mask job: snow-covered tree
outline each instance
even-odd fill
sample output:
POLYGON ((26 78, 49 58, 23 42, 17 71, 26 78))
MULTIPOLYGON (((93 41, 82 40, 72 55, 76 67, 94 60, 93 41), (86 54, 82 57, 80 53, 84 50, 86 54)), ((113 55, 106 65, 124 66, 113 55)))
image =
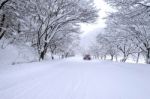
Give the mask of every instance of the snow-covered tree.
POLYGON ((98 12, 92 0, 1 0, 0 3, 0 39, 4 37, 6 38, 10 38, 14 42, 16 41, 17 43, 21 42, 30 44, 30 46, 34 47, 37 52, 39 56, 39 60, 44 59, 45 56, 48 51, 54 52, 55 48, 56 45, 58 49, 59 48, 62 47, 61 50, 64 47, 70 46, 71 43, 63 43, 66 42, 71 38, 73 38, 74 34, 78 35, 80 33, 78 33, 80 28, 79 23, 91 23, 95 21, 98 16, 97 12, 98 12))
POLYGON ((0 39, 4 38, 3 37, 7 38, 11 38, 15 39, 20 32, 21 34, 21 27, 23 23, 24 18, 23 17, 27 14, 28 10, 27 12, 28 8, 27 7, 28 0, 24 1, 25 0, 1 0, 0 3, 0 39))
POLYGON ((112 61, 113 59, 114 61, 114 57, 116 57, 117 59, 118 52, 116 43, 114 37, 107 34, 99 34, 97 37, 97 42, 99 45, 100 46, 101 46, 99 51, 100 51, 101 56, 105 57, 104 58, 104 59, 108 56, 110 56, 112 61))
MULTIPOLYGON (((42 0, 38 1, 36 0, 35 3, 35 8, 37 13, 35 13, 35 21, 38 28, 36 28, 37 32, 36 36, 37 48, 39 54, 39 58, 42 59, 44 59, 44 57, 47 52, 48 46, 51 41, 55 35, 65 27, 68 26, 76 27, 78 23, 82 23, 80 22, 87 23, 93 22, 96 20, 97 16, 97 11, 92 2, 91 1, 81 0, 58 0, 60 1, 52 0, 42 0), (40 5, 41 4, 43 5, 40 5)), ((69 27, 68 28, 69 30, 69 27)))
POLYGON ((107 30, 108 29, 113 30, 112 32, 115 34, 119 34, 118 37, 123 36, 123 37, 120 42, 122 47, 123 48, 119 47, 119 49, 123 52, 125 52, 121 49, 123 49, 127 48, 127 50, 126 54, 137 53, 142 53, 144 56, 146 60, 146 63, 150 64, 150 40, 149 25, 150 16, 149 18, 150 10, 150 4, 149 6, 150 1, 148 0, 120 0, 106 0, 110 5, 116 8, 116 12, 112 13, 108 18, 107 24, 108 24, 107 30), (124 45, 128 46, 124 48, 123 45, 124 45), (111 20, 113 21, 110 21, 111 20), (124 42, 121 42, 122 41, 124 42))

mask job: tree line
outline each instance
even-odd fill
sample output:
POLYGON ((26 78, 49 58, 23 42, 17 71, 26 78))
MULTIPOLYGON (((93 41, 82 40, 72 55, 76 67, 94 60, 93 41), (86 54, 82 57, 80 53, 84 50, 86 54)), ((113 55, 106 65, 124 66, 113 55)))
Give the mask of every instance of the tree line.
POLYGON ((92 47, 93 53, 94 55, 99 57, 104 58, 109 55, 111 57, 111 61, 115 59, 113 58, 122 57, 121 61, 125 63, 130 56, 134 56, 134 58, 136 58, 137 63, 140 59, 140 56, 144 57, 145 61, 145 63, 150 64, 150 1, 148 0, 105 0, 109 5, 115 9, 115 11, 109 14, 106 20, 107 27, 105 28, 105 32, 98 35, 97 38, 97 44, 93 45, 98 47, 92 47))
POLYGON ((98 15, 97 13, 98 11, 94 5, 93 1, 91 0, 0 0, 0 40, 5 39, 9 40, 10 43, 17 44, 26 44, 35 49, 34 51, 38 54, 38 58, 39 60, 43 60, 48 52, 51 52, 52 58, 53 60, 53 54, 60 54, 64 56, 64 57, 72 53, 73 53, 73 47, 77 45, 78 44, 75 40, 79 39, 80 29, 80 23, 91 23, 95 22, 98 15))

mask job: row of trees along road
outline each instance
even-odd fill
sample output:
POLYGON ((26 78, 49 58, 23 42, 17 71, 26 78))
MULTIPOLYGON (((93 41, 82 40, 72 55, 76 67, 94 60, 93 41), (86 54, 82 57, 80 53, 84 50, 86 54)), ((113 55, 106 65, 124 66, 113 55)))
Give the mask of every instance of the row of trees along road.
POLYGON ((97 37, 97 41, 100 46, 99 45, 100 54, 104 56, 106 55, 110 55, 112 60, 113 60, 113 58, 121 54, 123 57, 121 61, 123 62, 127 62, 126 61, 130 55, 135 55, 133 56, 137 58, 137 63, 139 59, 139 56, 144 56, 146 64, 150 64, 150 1, 148 0, 105 0, 109 5, 116 9, 117 10, 113 12, 109 14, 109 15, 106 22, 107 26, 105 29, 105 33, 103 34, 99 34, 97 37))
POLYGON ((69 54, 68 53, 64 51, 72 51, 71 49, 75 40, 79 37, 80 31, 80 23, 91 23, 95 22, 95 21, 98 16, 98 11, 94 5, 93 1, 91 0, 0 0, 0 40, 4 39, 9 39, 11 43, 19 43, 21 42, 25 44, 27 43, 31 45, 35 50, 38 54, 39 58, 39 60, 43 60, 47 52, 56 53, 60 53, 60 52, 69 54))

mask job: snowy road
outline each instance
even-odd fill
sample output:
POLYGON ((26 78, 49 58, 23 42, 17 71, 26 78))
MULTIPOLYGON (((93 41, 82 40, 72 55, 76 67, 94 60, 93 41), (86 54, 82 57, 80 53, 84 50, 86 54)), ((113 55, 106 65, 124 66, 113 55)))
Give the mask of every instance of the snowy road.
POLYGON ((139 65, 127 64, 115 63, 103 61, 85 61, 73 59, 66 60, 50 62, 35 63, 18 65, 14 65, 10 68, 7 68, 0 70, 0 99, 150 99, 150 66, 146 65, 139 65))

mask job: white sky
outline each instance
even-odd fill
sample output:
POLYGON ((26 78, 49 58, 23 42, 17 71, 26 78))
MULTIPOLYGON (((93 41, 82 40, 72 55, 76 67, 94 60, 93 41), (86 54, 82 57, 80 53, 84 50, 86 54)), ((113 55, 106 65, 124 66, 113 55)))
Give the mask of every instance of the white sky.
POLYGON ((95 43, 95 38, 98 33, 102 32, 104 27, 106 26, 105 24, 105 20, 102 18, 105 18, 107 16, 107 12, 110 12, 112 10, 108 4, 107 6, 107 3, 103 0, 94 0, 95 4, 98 9, 100 9, 99 13, 99 17, 97 21, 95 22, 97 23, 91 24, 82 24, 81 27, 81 31, 83 31, 83 34, 81 36, 81 46, 86 48, 92 44, 94 41, 95 43))
POLYGON ((107 16, 107 11, 108 13, 111 9, 110 8, 104 0, 94 0, 95 4, 98 9, 100 9, 99 13, 99 17, 97 21, 98 22, 96 22, 92 24, 82 24, 81 26, 81 30, 84 32, 83 35, 98 29, 104 28, 105 26, 105 20, 103 18, 107 16))

